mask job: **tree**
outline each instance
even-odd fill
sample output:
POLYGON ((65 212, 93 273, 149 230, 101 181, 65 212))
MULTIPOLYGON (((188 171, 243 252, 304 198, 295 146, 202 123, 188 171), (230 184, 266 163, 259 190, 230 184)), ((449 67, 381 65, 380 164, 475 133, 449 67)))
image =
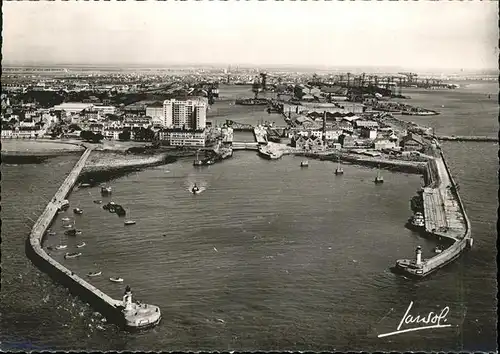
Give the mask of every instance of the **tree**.
POLYGON ((81 130, 80 136, 83 140, 88 141, 92 141, 94 137, 94 133, 88 130, 83 130, 82 132, 81 130))
POLYGON ((118 137, 120 141, 126 141, 130 140, 131 136, 131 131, 129 129, 125 129, 123 132, 119 133, 118 137))
POLYGON ((100 133, 95 133, 96 134, 93 134, 92 140, 94 143, 98 143, 105 137, 100 133))
POLYGON ((77 130, 81 130, 81 129, 78 125, 73 123, 74 124, 70 124, 69 127, 69 129, 74 131, 77 130))

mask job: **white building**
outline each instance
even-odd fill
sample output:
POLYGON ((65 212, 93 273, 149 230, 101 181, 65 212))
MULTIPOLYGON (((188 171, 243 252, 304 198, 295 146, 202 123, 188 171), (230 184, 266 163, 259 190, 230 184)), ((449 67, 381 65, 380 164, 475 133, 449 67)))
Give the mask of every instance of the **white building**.
POLYGON ((79 113, 84 110, 87 109, 87 110, 91 110, 94 108, 93 104, 88 103, 74 102, 66 102, 68 103, 63 103, 59 105, 54 106, 52 109, 56 111, 64 111, 70 113, 79 113))
POLYGON ((233 141, 234 135, 233 130, 231 127, 224 126, 221 130, 222 142, 227 143, 232 143, 233 141))
POLYGON ((176 146, 202 147, 206 146, 205 145, 205 133, 203 130, 191 131, 183 131, 175 129, 166 129, 159 131, 159 139, 167 143, 167 145, 176 146))
POLYGON ((393 149, 397 146, 396 145, 394 142, 387 140, 376 140, 374 143, 374 149, 376 150, 389 149, 393 149))
POLYGON ((98 112, 101 115, 99 116, 104 116, 107 114, 115 114, 116 112, 116 108, 113 106, 95 106, 94 105, 93 110, 98 112))
POLYGON ((198 99, 182 100, 177 100, 173 99, 164 101, 163 107, 164 111, 165 126, 177 129, 198 130, 206 128, 206 123, 207 99, 196 98, 198 99))
POLYGON ((123 122, 123 127, 132 129, 135 128, 148 128, 152 126, 152 122, 151 118, 145 117, 134 117, 132 118, 126 118, 123 122))
POLYGON ((153 104, 149 106, 146 107, 146 116, 151 117, 153 122, 153 124, 158 124, 158 123, 164 127, 167 127, 163 105, 161 103, 159 104, 153 104))

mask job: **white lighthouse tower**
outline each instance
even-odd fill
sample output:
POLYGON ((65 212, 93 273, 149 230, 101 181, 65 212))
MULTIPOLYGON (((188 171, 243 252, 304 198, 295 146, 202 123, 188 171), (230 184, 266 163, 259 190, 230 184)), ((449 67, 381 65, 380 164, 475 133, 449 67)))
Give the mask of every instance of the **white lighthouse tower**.
POLYGON ((133 310, 132 295, 131 288, 127 284, 123 298, 123 302, 124 310, 127 311, 133 310))
POLYGON ((421 246, 417 246, 416 251, 416 265, 418 266, 422 264, 422 260, 421 257, 422 253, 421 246))

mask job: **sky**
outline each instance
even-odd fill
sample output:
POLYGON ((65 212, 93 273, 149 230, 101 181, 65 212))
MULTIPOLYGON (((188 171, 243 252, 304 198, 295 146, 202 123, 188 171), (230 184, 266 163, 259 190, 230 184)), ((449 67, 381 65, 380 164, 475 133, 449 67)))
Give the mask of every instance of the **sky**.
POLYGON ((498 67, 498 2, 494 1, 395 1, 265 1, 192 1, 183 2, 176 1, 116 2, 83 2, 15 1, 3 2, 3 60, 5 64, 25 63, 108 64, 160 65, 179 64, 202 64, 278 66, 359 67, 396 67, 422 69, 437 68, 461 70, 494 69, 498 67))

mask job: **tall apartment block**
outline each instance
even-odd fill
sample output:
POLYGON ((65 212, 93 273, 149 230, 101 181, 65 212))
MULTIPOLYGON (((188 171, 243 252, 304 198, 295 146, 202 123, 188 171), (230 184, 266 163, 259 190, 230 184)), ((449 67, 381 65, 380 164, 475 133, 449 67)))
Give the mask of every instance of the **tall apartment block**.
POLYGON ((200 98, 195 99, 183 100, 172 99, 164 101, 163 106, 165 122, 166 127, 171 128, 191 130, 203 130, 206 126, 206 114, 208 102, 200 98))

